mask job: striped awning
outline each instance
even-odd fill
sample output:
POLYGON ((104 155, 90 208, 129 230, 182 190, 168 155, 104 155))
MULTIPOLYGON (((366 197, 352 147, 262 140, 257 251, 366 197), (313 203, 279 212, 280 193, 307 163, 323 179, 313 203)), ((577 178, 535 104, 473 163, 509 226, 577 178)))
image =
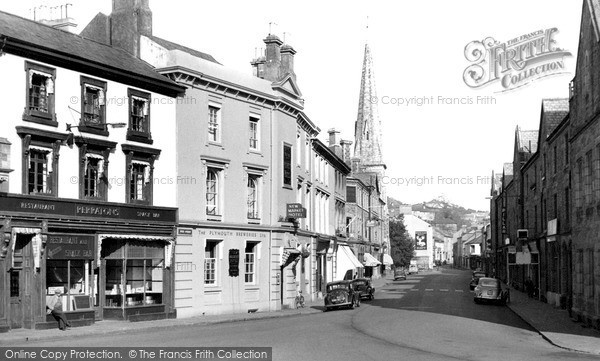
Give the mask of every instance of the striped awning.
POLYGON ((101 260, 102 242, 105 239, 134 240, 147 241, 162 241, 166 242, 165 251, 165 267, 170 269, 173 252, 175 242, 173 237, 161 236, 138 235, 132 234, 98 234, 97 260, 101 260))
POLYGON ((383 264, 386 265, 393 265, 394 262, 393 261, 392 257, 388 254, 383 254, 383 264))

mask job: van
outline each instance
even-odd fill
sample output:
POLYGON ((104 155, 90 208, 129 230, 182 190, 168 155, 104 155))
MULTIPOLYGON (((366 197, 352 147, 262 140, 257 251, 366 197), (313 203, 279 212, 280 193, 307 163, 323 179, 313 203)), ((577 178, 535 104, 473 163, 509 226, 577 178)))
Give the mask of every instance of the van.
POLYGON ((408 270, 408 274, 418 274, 418 269, 417 265, 410 265, 408 270))

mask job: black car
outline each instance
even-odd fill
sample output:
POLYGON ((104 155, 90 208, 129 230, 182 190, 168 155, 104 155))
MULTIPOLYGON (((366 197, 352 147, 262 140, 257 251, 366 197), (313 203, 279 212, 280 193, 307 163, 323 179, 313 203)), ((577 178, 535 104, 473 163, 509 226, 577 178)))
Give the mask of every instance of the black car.
POLYGON ((360 299, 364 299, 365 298, 370 300, 374 300, 374 294, 375 290, 371 284, 371 280, 366 278, 361 278, 352 280, 352 284, 354 289, 358 294, 360 299))
POLYGON ((470 290, 474 290, 476 287, 480 278, 485 277, 487 277, 486 276, 485 272, 479 271, 474 271, 470 283, 470 290))
POLYGON ((346 307, 352 309, 360 306, 360 298, 358 292, 355 291, 351 280, 345 280, 341 281, 329 282, 326 287, 326 295, 324 301, 325 311, 336 308, 346 307))
POLYGON ((405 270, 402 268, 396 268, 394 272, 394 281, 401 280, 405 280, 407 279, 407 275, 405 270))

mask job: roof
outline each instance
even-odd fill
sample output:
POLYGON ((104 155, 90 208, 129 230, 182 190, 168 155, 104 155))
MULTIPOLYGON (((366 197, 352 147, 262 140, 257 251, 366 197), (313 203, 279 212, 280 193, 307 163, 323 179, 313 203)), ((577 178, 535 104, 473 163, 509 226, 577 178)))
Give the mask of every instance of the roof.
MULTIPOLYGON (((600 30, 599 26, 600 22, 600 0, 586 0, 587 4, 589 8, 593 27, 594 27, 594 33, 595 31, 597 41, 600 41, 600 30)), ((585 8, 585 3, 584 6, 585 8)))
POLYGON ((537 151, 538 141, 538 137, 539 133, 538 130, 521 130, 517 127, 517 142, 518 150, 522 152, 530 153, 534 153, 537 151))
MULTIPOLYGON (((544 137, 540 140, 545 140, 556 128, 564 119, 568 115, 569 109, 569 102, 567 98, 556 98, 552 99, 542 99, 542 117, 545 124, 544 134, 539 134, 544 137)), ((540 123, 540 131, 543 129, 540 123)))
POLYGON ((6 37, 6 44, 3 50, 9 53, 66 68, 100 76, 105 78, 165 94, 166 90, 170 89, 169 93, 174 92, 183 93, 184 89, 176 83, 156 72, 150 65, 120 49, 98 42, 24 18, 15 15, 0 11, 0 37, 6 37), (143 84, 150 82, 154 85, 143 84))
POLYGON ((151 36, 150 39, 154 41, 168 50, 180 50, 196 57, 218 64, 220 64, 212 55, 195 50, 184 46, 155 36, 151 36))
POLYGON ((503 172, 505 176, 512 175, 513 175, 513 164, 511 163, 504 163, 503 168, 503 172))

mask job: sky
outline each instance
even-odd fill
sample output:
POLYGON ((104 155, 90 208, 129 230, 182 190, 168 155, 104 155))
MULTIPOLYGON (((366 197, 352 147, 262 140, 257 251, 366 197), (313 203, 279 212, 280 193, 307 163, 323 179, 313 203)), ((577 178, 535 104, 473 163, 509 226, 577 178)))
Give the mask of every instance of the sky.
MULTIPOLYGON (((403 202, 412 204, 427 201, 442 195, 451 202, 473 209, 489 210, 490 178, 492 171, 501 171, 503 163, 512 161, 515 129, 535 130, 539 127, 541 100, 545 98, 568 97, 568 84, 574 75, 583 0, 506 0, 501 2, 476 0, 382 1, 255 1, 150 0, 154 35, 211 54, 224 66, 251 74, 250 60, 265 47, 262 41, 271 31, 295 48, 295 73, 305 101, 305 112, 321 129, 320 139, 327 141, 327 129, 336 128, 344 139, 353 141, 365 41, 369 43, 373 57, 377 87, 379 115, 383 130, 382 149, 387 171, 385 180, 388 195, 403 202), (573 55, 564 59, 562 74, 546 77, 506 93, 498 83, 475 89, 464 84, 463 73, 471 63, 465 58, 465 48, 470 42, 491 37, 501 43, 541 30, 557 27, 554 44, 573 55)), ((53 6, 68 2, 74 5, 68 11, 82 29, 99 11, 110 15, 112 0, 87 1, 23 0, 0 2, 0 10, 31 18, 31 9, 40 5, 53 6)))

